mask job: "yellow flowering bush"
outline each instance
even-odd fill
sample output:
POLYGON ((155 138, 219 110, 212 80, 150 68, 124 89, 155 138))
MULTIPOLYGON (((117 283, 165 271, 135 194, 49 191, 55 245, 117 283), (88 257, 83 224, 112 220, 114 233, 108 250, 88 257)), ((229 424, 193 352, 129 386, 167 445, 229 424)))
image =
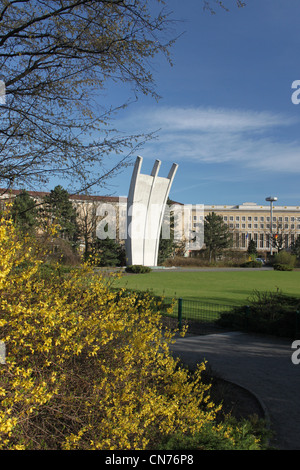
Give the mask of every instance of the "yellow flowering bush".
POLYGON ((111 449, 155 449, 165 437, 179 434, 194 435, 209 425, 215 434, 234 442, 233 434, 227 426, 213 425, 218 408, 210 400, 208 386, 201 383, 201 373, 206 366, 202 363, 193 375, 179 365, 168 349, 173 336, 163 329, 159 314, 152 314, 150 298, 139 299, 133 294, 112 291, 106 280, 86 265, 72 270, 68 276, 52 275, 44 278, 40 273, 40 263, 18 237, 11 221, 3 216, 0 222, 0 296, 0 340, 6 344, 6 362, 0 365, 0 449, 111 449))

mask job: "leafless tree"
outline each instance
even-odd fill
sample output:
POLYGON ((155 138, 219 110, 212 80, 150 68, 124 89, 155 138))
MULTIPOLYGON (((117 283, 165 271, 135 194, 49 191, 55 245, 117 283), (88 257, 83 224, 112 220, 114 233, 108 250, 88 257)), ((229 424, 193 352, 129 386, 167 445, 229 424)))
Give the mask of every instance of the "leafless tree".
POLYGON ((49 176, 61 175, 85 191, 95 183, 104 182, 127 164, 134 148, 152 136, 149 135, 124 135, 113 128, 112 119, 117 111, 129 103, 127 94, 123 102, 113 108, 101 104, 101 94, 113 83, 124 87, 125 92, 130 91, 133 101, 141 92, 157 98, 155 82, 151 73, 151 64, 156 54, 163 53, 168 59, 171 42, 171 19, 159 0, 55 0, 0 0, 0 80, 5 83, 5 100, 0 100, 0 185, 8 187, 13 183, 36 185, 49 182, 49 176))

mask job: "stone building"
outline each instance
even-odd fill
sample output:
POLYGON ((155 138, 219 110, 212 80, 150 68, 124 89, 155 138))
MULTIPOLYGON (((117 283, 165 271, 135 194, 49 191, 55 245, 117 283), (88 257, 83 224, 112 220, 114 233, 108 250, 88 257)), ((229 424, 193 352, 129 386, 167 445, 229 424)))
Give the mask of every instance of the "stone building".
MULTIPOLYGON (((204 217, 213 212, 221 216, 232 234, 233 240, 233 248, 241 250, 247 250, 250 239, 254 240, 258 251, 270 252, 270 247, 271 223, 272 223, 272 233, 276 244, 281 248, 288 249, 300 234, 300 206, 283 206, 275 204, 273 206, 271 222, 270 205, 261 205, 249 202, 236 205, 204 205, 204 217)), ((194 228, 200 222, 194 214, 192 214, 192 220, 194 228)))

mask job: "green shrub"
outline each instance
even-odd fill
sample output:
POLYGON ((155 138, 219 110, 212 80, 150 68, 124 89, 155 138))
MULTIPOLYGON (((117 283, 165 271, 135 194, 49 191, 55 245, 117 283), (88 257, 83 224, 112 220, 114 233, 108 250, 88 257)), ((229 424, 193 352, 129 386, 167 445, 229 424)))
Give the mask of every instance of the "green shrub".
POLYGON ((249 261, 245 263, 241 264, 241 267, 245 267, 260 268, 262 267, 262 262, 253 260, 251 261, 249 261))
POLYGON ((130 265, 126 267, 125 270, 128 273, 133 273, 137 274, 148 273, 152 271, 150 267, 141 265, 130 265))
POLYGON ((278 264, 274 264, 273 267, 274 270, 283 271, 293 271, 293 267, 288 265, 277 263, 278 264))
POLYGON ((223 433, 217 430, 215 423, 205 424, 200 432, 190 435, 179 433, 167 437, 162 443, 159 450, 262 450, 262 444, 265 445, 263 435, 261 436, 261 430, 256 430, 250 420, 243 420, 239 422, 231 417, 227 417, 224 423, 222 423, 223 433), (230 431, 230 439, 228 439, 226 431, 230 431))
POLYGON ((288 296, 278 292, 264 292, 254 291, 252 297, 248 299, 248 305, 236 307, 229 312, 221 314, 220 319, 216 322, 224 327, 228 327, 236 329, 290 338, 294 338, 296 331, 296 321, 297 323, 296 313, 300 308, 300 299, 292 296, 288 296))
POLYGON ((295 266, 296 260, 296 255, 294 255, 286 251, 282 250, 274 256, 274 259, 273 266, 276 265, 285 265, 293 268, 295 266))

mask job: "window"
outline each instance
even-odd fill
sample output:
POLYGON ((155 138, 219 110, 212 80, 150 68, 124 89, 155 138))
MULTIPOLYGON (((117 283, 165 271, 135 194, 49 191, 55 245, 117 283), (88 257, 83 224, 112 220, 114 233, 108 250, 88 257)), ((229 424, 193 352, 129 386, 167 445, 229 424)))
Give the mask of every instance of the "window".
POLYGON ((289 235, 287 234, 284 235, 284 240, 285 248, 288 248, 289 246, 289 235))
POLYGON ((236 229, 239 229, 240 228, 240 224, 238 223, 236 223, 236 229))
POLYGON ((246 224, 242 224, 242 228, 245 229, 246 228, 246 224))
POLYGON ((224 216, 224 221, 227 221, 228 219, 228 217, 226 216, 224 216))
POLYGON ((251 229, 252 228, 252 224, 248 224, 248 229, 251 229))
POLYGON ((258 238, 258 234, 256 233, 254 233, 254 241, 257 248, 258 238))
POLYGON ((260 236, 259 246, 260 248, 264 248, 264 234, 261 233, 260 236))
POLYGON ((242 221, 246 221, 246 217, 244 215, 242 218, 242 221))
POLYGON ((254 229, 258 229, 258 224, 254 224, 254 229))
POLYGON ((241 247, 244 248, 246 247, 246 237, 245 233, 242 233, 241 236, 241 247))
POLYGON ((264 222, 264 217, 262 217, 264 216, 260 217, 260 221, 263 222, 264 222))
POLYGON ((232 221, 234 220, 234 217, 232 216, 231 215, 229 220, 232 221))
POLYGON ((240 219, 240 217, 238 216, 236 216, 236 221, 239 221, 240 219))
POLYGON ((264 229, 264 224, 260 224, 260 228, 263 229, 264 229))
POLYGON ((252 217, 250 216, 248 216, 248 221, 252 221, 252 217))

